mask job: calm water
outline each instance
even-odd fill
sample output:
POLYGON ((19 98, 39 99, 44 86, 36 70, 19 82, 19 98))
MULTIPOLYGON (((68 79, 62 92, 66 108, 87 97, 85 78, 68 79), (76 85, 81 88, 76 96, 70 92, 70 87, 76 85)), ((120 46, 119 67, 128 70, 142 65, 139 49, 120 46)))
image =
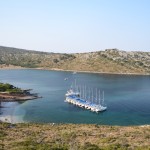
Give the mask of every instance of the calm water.
POLYGON ((0 109, 0 117, 11 116, 12 121, 36 122, 40 122, 71 123, 92 123, 112 125, 135 125, 150 124, 150 76, 142 76, 120 75, 107 75, 84 73, 78 73, 74 75, 70 72, 64 72, 37 70, 0 70, 0 82, 7 82, 19 87, 26 89, 27 88, 32 88, 34 93, 39 93, 39 96, 43 96, 43 98, 35 100, 28 101, 21 103, 16 102, 6 103, 1 104, 5 107, 0 109), (65 97, 64 96, 67 90, 70 86, 74 78, 76 78, 78 83, 84 85, 91 86, 89 87, 99 88, 105 91, 105 101, 109 110, 98 114, 76 107, 70 104, 64 102, 65 97), (68 77, 67 81, 63 80, 68 77))

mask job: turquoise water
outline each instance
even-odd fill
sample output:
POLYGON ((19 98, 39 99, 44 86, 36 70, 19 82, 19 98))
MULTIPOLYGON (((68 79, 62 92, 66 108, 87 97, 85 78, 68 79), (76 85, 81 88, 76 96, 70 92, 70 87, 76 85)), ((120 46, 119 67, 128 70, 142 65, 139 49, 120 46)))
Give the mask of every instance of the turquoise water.
POLYGON ((150 124, 150 76, 120 75, 93 74, 89 73, 78 73, 74 75, 70 72, 51 71, 41 70, 0 70, 0 82, 8 82, 14 85, 25 89, 29 88, 33 89, 33 92, 37 93, 44 98, 41 98, 36 100, 32 100, 21 103, 16 102, 6 103, 1 104, 5 107, 0 109, 0 117, 5 116, 11 116, 13 121, 35 122, 50 123, 48 122, 61 123, 93 123, 111 125, 137 125, 150 124), (94 88, 98 88, 105 91, 105 101, 108 107, 107 111, 99 113, 94 113, 72 105, 64 102, 65 96, 64 96, 67 90, 73 82, 74 78, 76 78, 78 84, 83 85, 89 86, 94 88), (68 77, 68 80, 63 80, 68 77))

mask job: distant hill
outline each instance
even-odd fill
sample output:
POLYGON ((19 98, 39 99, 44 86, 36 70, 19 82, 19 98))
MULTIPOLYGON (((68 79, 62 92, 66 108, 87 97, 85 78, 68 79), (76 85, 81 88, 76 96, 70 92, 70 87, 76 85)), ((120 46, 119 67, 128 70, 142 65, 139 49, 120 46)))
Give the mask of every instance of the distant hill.
POLYGON ((131 52, 123 51, 116 49, 107 49, 104 51, 100 51, 85 53, 66 54, 56 53, 52 53, 33 51, 14 48, 0 46, 0 66, 7 65, 12 65, 31 68, 38 68, 53 69, 57 68, 58 69, 68 70, 87 71, 103 72, 110 73, 133 73, 146 74, 150 74, 150 52, 131 52))

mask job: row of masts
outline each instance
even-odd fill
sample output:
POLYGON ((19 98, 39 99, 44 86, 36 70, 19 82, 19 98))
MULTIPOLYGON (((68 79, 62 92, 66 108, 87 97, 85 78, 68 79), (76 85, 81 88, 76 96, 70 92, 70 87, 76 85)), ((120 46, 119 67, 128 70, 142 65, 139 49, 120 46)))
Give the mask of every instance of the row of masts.
POLYGON ((80 98, 86 100, 88 102, 95 103, 93 104, 100 105, 104 105, 104 91, 101 92, 98 88, 92 88, 85 85, 78 85, 77 86, 76 81, 75 79, 75 83, 73 86, 73 83, 71 87, 74 92, 79 94, 80 98))

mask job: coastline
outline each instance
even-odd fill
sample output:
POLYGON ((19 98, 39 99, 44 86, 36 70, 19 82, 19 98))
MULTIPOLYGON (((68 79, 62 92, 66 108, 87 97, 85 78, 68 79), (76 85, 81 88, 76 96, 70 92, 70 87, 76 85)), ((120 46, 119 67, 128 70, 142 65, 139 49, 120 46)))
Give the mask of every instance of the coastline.
POLYGON ((24 101, 36 99, 40 98, 42 97, 34 96, 25 96, 21 97, 17 96, 17 97, 10 98, 6 98, 4 99, 0 98, 0 102, 15 102, 24 101))
POLYGON ((42 70, 46 70, 59 71, 73 72, 75 72, 79 73, 77 72, 81 73, 79 72, 84 73, 88 73, 101 74, 115 75, 140 75, 149 76, 150 74, 146 73, 145 74, 139 73, 124 73, 110 72, 104 72, 92 71, 88 71, 74 70, 67 70, 59 69, 53 68, 55 69, 51 68, 53 69, 40 69, 42 70))
POLYGON ((8 123, 12 123, 12 117, 10 115, 2 116, 0 114, 0 122, 8 123))
POLYGON ((116 75, 133 75, 142 76, 140 75, 145 76, 150 76, 150 74, 148 73, 126 73, 112 72, 106 72, 92 71, 77 70, 67 70, 56 68, 27 68, 19 66, 15 66, 11 65, 7 67, 0 67, 0 70, 18 70, 23 69, 38 70, 45 70, 49 71, 47 70, 54 71, 59 71, 72 72, 87 73, 101 74, 116 75))
POLYGON ((4 123, 8 123, 15 124, 22 123, 26 123, 28 122, 24 122, 23 118, 19 118, 16 116, 11 115, 13 116, 10 115, 3 115, 1 116, 0 114, 0 124, 1 122, 4 123))
POLYGON ((5 70, 18 69, 26 69, 24 67, 11 65, 0 65, 0 70, 5 70))

